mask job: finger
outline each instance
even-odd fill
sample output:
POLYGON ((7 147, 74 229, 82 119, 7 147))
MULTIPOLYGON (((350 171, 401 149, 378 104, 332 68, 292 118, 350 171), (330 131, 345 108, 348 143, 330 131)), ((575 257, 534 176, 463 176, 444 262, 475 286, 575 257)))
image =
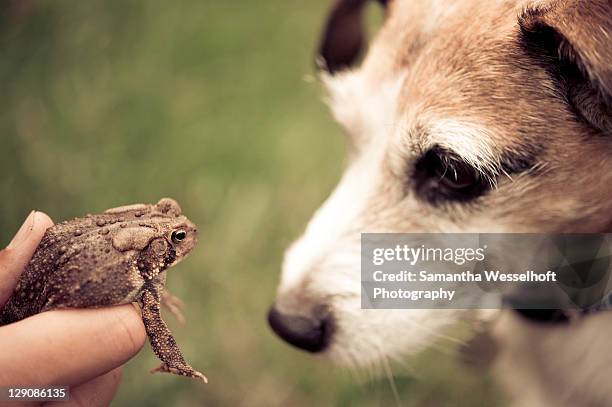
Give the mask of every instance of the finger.
POLYGON ((107 373, 75 387, 70 388, 70 397, 68 402, 50 402, 43 405, 46 407, 79 407, 83 406, 100 407, 105 407, 109 405, 113 399, 116 393, 120 383, 122 375, 122 367, 119 367, 107 373))
POLYGON ((0 307, 5 304, 12 293, 19 277, 27 265, 35 251, 47 228, 53 225, 52 220, 45 214, 41 212, 32 211, 5 250, 0 251, 0 307))
POLYGON ((11 367, 6 369, 0 369, 0 385, 22 385, 26 384, 43 385, 76 385, 92 379, 122 365, 139 351, 145 342, 146 334, 138 312, 131 304, 99 309, 58 310, 41 313, 21 321, 0 328, 0 366, 11 367))

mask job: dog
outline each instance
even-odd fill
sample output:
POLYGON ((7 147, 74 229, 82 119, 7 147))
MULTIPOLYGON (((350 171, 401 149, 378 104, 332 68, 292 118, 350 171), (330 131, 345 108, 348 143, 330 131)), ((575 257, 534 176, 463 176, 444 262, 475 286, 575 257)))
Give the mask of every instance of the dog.
MULTIPOLYGON (((465 317, 464 310, 361 310, 360 239, 361 232, 552 232, 612 232, 612 0, 378 0, 385 9, 385 20, 363 59, 359 60, 366 41, 362 20, 366 0, 335 0, 323 32, 318 61, 329 105, 348 140, 348 163, 339 184, 286 253, 276 300, 267 317, 273 330, 288 343, 310 352, 320 354, 341 365, 368 366, 386 359, 401 359, 426 348, 440 332, 465 317)), ((492 366, 517 406, 580 406, 612 405, 612 388, 605 373, 612 370, 607 343, 612 326, 612 314, 604 312, 576 320, 502 310, 493 317, 491 332, 497 351, 492 366)))

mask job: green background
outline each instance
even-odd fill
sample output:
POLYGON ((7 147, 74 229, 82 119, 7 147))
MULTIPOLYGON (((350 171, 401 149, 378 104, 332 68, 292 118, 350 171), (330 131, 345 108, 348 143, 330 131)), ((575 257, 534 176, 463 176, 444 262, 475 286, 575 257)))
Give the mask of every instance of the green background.
MULTIPOLYGON (((313 66, 313 54, 329 0, 209 1, 114 0, 110 1, 50 1, 22 0, 1 2, 0 53, 0 195, 0 239, 5 244, 31 209, 43 210, 59 221, 127 203, 154 202, 165 195, 176 198, 201 231, 200 243, 192 257, 169 272, 169 288, 187 303, 187 327, 167 319, 189 361, 211 379, 208 385, 169 375, 148 375, 148 370, 158 364, 148 345, 127 367, 115 405, 188 406, 348 406, 395 405, 390 378, 365 371, 351 371, 331 366, 327 361, 298 352, 278 340, 265 324, 265 314, 274 297, 283 250, 300 233, 306 221, 337 182, 345 160, 342 135, 325 108, 313 66)), ((454 342, 444 340, 428 351, 393 368, 402 406, 494 405, 499 398, 489 379, 456 363, 454 342)), ((376 11, 370 8, 370 21, 378 21, 376 11)))

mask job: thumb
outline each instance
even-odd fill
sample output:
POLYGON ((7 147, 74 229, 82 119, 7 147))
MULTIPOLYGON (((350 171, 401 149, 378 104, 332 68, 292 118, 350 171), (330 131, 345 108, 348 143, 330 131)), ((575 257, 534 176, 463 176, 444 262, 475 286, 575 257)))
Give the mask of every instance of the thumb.
POLYGON ((6 248, 0 252, 0 307, 2 307, 10 297, 21 274, 27 265, 34 253, 47 228, 53 225, 53 223, 49 216, 41 212, 32 211, 26 219, 21 227, 6 248))

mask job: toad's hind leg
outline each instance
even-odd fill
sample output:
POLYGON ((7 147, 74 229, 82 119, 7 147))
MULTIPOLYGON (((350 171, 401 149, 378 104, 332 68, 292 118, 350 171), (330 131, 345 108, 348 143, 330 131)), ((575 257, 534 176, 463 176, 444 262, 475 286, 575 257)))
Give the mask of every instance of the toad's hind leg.
POLYGON ((146 287, 143 291, 141 301, 142 313, 142 317, 152 348, 155 353, 163 363, 159 367, 152 370, 151 372, 166 372, 199 379, 207 383, 206 377, 201 373, 194 370, 185 360, 175 340, 166 324, 161 317, 160 308, 160 296, 158 290, 153 287, 146 287))

